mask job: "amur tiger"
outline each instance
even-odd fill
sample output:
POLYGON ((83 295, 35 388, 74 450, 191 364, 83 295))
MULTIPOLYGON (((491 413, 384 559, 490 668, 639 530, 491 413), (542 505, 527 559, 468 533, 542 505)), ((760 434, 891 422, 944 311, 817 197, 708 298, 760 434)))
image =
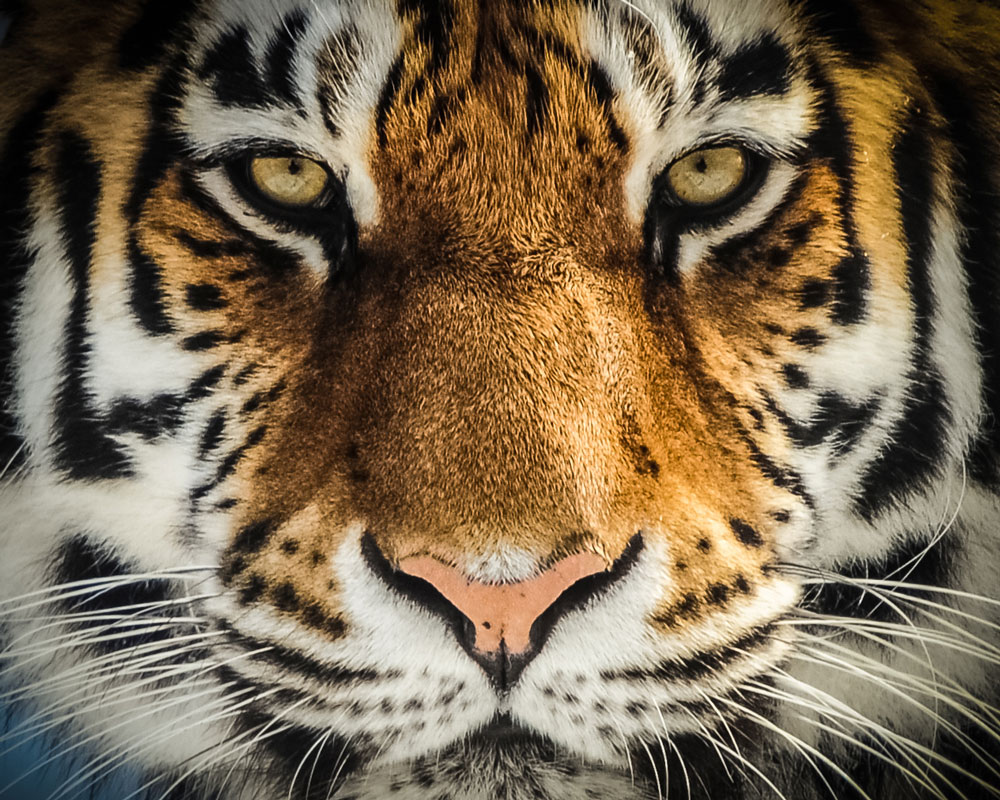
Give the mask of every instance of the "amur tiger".
POLYGON ((1000 6, 969 0, 26 0, 4 5, 8 27, 0 53, 0 702, 6 715, 0 797, 170 800, 528 800, 977 798, 1000 797, 1000 70, 1000 6))

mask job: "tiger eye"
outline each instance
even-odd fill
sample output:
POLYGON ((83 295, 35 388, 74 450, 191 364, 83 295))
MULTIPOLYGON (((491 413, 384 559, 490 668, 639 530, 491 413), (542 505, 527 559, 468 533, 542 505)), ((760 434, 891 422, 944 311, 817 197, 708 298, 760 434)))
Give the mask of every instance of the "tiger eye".
POLYGON ((283 156, 279 157, 253 157, 250 162, 250 175, 256 188, 268 199, 275 203, 292 208, 302 208, 318 205, 323 198, 329 181, 329 176, 325 168, 315 161, 301 156, 283 156))
POLYGON ((716 205, 729 199, 740 189, 747 174, 747 159, 743 149, 733 146, 703 148, 682 157, 670 166, 667 174, 671 189, 678 200, 687 205, 702 207, 716 205))

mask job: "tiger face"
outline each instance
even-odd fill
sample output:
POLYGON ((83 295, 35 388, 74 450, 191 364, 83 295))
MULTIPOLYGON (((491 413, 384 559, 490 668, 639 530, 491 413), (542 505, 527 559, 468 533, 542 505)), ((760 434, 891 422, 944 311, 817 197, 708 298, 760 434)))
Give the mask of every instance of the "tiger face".
MULTIPOLYGON (((51 733, 57 795, 111 782, 110 796, 254 798, 425 798, 866 797, 996 796, 996 596, 998 322, 996 98, 989 88, 1000 15, 975 3, 927 3, 914 10, 784 0, 619 2, 205 0, 98 5, 33 0, 14 18, 2 63, 0 244, 9 296, 3 302, 4 450, 0 505, 2 672, 14 739, 51 733)), ((37 779, 16 764, 0 775, 0 790, 37 779)))

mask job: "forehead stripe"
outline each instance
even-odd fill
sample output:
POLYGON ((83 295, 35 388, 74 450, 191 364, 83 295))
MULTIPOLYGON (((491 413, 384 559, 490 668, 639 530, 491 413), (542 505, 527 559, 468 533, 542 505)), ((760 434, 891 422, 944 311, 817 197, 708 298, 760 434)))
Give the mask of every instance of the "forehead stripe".
POLYGON ((202 80, 211 81, 216 100, 223 106, 268 107, 271 97, 260 75, 250 49, 249 30, 242 25, 231 29, 221 36, 206 54, 198 74, 202 80))
POLYGON ((787 49, 773 35, 766 35, 753 42, 742 46, 732 55, 724 58, 718 82, 721 99, 725 101, 757 95, 781 95, 790 89, 792 66, 791 57, 787 49))
POLYGON ((302 98, 298 95, 293 79, 293 68, 298 45, 306 30, 308 18, 304 12, 297 11, 285 16, 265 55, 266 73, 265 88, 289 105, 304 109, 302 98))
POLYGON ((132 186, 125 209, 129 229, 127 247, 130 271, 129 290, 129 304, 138 324, 150 334, 163 335, 173 332, 174 327, 167 310, 167 300, 163 287, 162 269, 140 248, 138 237, 139 222, 144 205, 150 194, 176 159, 176 141, 170 132, 174 115, 180 101, 176 92, 188 60, 183 53, 176 57, 161 78, 149 102, 152 123, 137 164, 132 186))

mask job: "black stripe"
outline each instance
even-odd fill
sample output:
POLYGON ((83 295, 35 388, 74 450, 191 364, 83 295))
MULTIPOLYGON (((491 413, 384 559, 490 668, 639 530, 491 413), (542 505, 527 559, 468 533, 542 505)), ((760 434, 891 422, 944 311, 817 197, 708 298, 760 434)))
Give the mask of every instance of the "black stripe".
MULTIPOLYGON (((337 791, 359 767, 358 748, 365 745, 375 751, 365 735, 355 735, 348 739, 340 736, 330 736, 327 729, 313 729, 303 726, 292 726, 280 710, 274 713, 268 711, 259 703, 251 703, 238 716, 237 729, 243 741, 256 742, 255 749, 281 763, 275 766, 275 774, 287 775, 290 781, 297 773, 299 784, 283 789, 282 793, 296 791, 294 796, 309 800, 323 800, 335 796, 351 799, 337 791), (299 771, 299 767, 313 757, 318 758, 313 767, 299 771), (316 744, 323 738, 328 742, 317 750, 316 744), (266 735, 274 731, 280 731, 280 735, 266 735), (311 783, 311 791, 305 788, 311 783)), ((198 794, 171 797, 167 800, 183 800, 202 797, 203 785, 199 782, 198 794)), ((262 763, 271 764, 270 759, 260 759, 262 763)), ((253 756, 254 763, 259 759, 253 756)))
POLYGON ((181 343, 182 348, 187 351, 198 352, 215 348, 225 341, 225 336, 222 332, 215 330, 209 330, 185 338, 181 343))
MULTIPOLYGON (((708 22, 705 17, 693 10, 689 4, 685 2, 678 6, 675 12, 679 28, 683 33, 695 59, 701 63, 703 67, 708 65, 711 61, 719 59, 721 54, 718 44, 712 36, 708 22)), ((705 70, 701 69, 698 73, 692 97, 693 103, 698 106, 704 101, 709 85, 705 77, 705 70)))
POLYGON ((988 483, 995 481, 1000 473, 1000 189, 996 184, 996 166, 1000 161, 998 148, 989 144, 996 141, 996 133, 976 115, 982 110, 963 87, 950 77, 942 74, 932 74, 930 82, 935 100, 945 118, 950 138, 956 148, 959 160, 955 167, 955 190, 958 195, 958 214, 965 237, 962 242, 962 256, 968 284, 968 297, 975 318, 983 385, 983 408, 990 412, 973 442, 968 461, 970 476, 977 481, 988 483))
POLYGON ((836 324, 844 326, 861 322, 864 317, 866 309, 866 293, 870 285, 870 274, 868 261, 856 244, 852 244, 850 254, 841 260, 834 269, 832 274, 834 291, 834 297, 830 314, 832 321, 836 324))
POLYGON ((203 458, 209 455, 213 452, 221 445, 225 429, 227 417, 225 411, 220 409, 214 413, 209 419, 201 436, 199 447, 199 457, 203 458))
MULTIPOLYGON (((302 266, 302 259, 296 252, 281 247, 260 237, 234 220, 209 193, 199 186, 192 175, 185 171, 180 176, 182 197, 204 213, 211 216, 226 228, 233 239, 217 243, 220 250, 213 250, 211 244, 204 240, 180 237, 186 246, 193 247, 203 246, 202 252, 207 258, 211 252, 223 255, 247 255, 251 257, 251 267, 258 267, 261 275, 272 279, 291 274, 302 266)), ((316 233, 311 227, 306 231, 318 239, 334 270, 344 260, 353 256, 356 239, 356 226, 351 215, 328 213, 327 230, 316 233)), ((338 187, 340 197, 344 197, 342 187, 338 187)), ((250 276, 241 272, 240 279, 250 276)))
POLYGON ((706 18, 694 10, 685 2, 678 5, 675 10, 677 23, 694 55, 704 62, 720 57, 720 53, 718 45, 711 34, 710 27, 706 18))
POLYGON ((428 117, 426 129, 428 138, 432 138, 441 133, 451 116, 465 99, 464 89, 454 94, 445 93, 436 97, 428 117))
POLYGON ((762 396, 768 409, 779 421, 796 446, 802 448, 815 446, 824 442, 832 443, 834 455, 841 456, 851 451, 880 408, 880 398, 874 397, 856 405, 835 392, 829 391, 819 395, 808 423, 800 423, 791 418, 777 403, 769 393, 763 392, 762 396))
MULTIPOLYGON (((757 800, 764 795, 760 785, 755 785, 755 778, 749 770, 732 768, 731 762, 724 761, 719 747, 699 734, 671 734, 668 747, 661 738, 651 738, 648 742, 630 744, 629 751, 635 774, 646 783, 648 797, 657 797, 657 785, 663 785, 662 797, 688 800, 757 800)), ((765 764, 771 756, 760 754, 762 736, 751 724, 739 719, 729 719, 732 715, 727 703, 718 701, 713 704, 704 703, 705 709, 698 714, 695 704, 687 704, 696 717, 705 720, 708 730, 719 723, 721 717, 725 717, 724 735, 727 748, 737 747, 740 757, 752 764, 765 764)), ((743 692, 726 699, 751 708, 758 703, 754 695, 743 692)), ((610 729, 609 744, 618 739, 617 730, 610 729)), ((654 712, 651 719, 659 719, 654 712)), ((814 796, 823 796, 818 790, 814 796)), ((806 797, 800 793, 797 798, 806 797)))
POLYGON ((932 321, 935 301, 930 281, 930 263, 933 245, 934 170, 936 151, 930 138, 925 115, 912 109, 892 150, 905 244, 907 248, 906 262, 910 294, 914 308, 915 352, 909 375, 903 414, 890 433, 890 443, 867 469, 856 505, 860 514, 869 521, 906 494, 918 489, 937 473, 949 416, 942 378, 930 360, 932 321))
POLYGON ((175 432, 183 418, 183 409, 187 402, 185 397, 168 394, 161 394, 148 401, 140 401, 134 398, 125 398, 115 401, 110 408, 106 421, 107 431, 114 434, 135 433, 148 440, 152 440, 175 432))
POLYGON ((101 171, 88 142, 76 132, 66 131, 59 136, 55 178, 59 190, 61 227, 69 260, 73 294, 69 316, 65 327, 64 376, 55 401, 55 449, 59 466, 72 477, 78 479, 122 478, 132 474, 132 468, 122 448, 106 434, 85 384, 90 347, 87 341, 91 261, 96 237, 96 224, 101 185, 101 171))
POLYGON ((290 105, 299 108, 304 108, 303 103, 296 90, 293 80, 293 71, 296 49, 306 30, 308 18, 304 11, 298 10, 285 16, 277 34, 271 42, 265 55, 266 75, 266 82, 273 94, 290 105))
POLYGON ((403 54, 399 54, 395 60, 389 72, 382 88, 376 108, 375 119, 375 128, 380 146, 384 147, 387 143, 387 134, 386 125, 389 113, 401 87, 404 64, 403 54))
POLYGON ((812 28, 831 43, 837 49, 854 60, 867 65, 879 59, 880 47, 858 10, 856 3, 851 0, 796 0, 797 4, 809 19, 812 28))
MULTIPOLYGON (((783 259, 787 262, 788 252, 782 249, 779 257, 769 243, 781 233, 779 225, 789 210, 799 204, 807 184, 807 176, 803 173, 793 181, 785 196, 756 227, 733 236, 711 249, 712 267, 726 273, 744 275, 751 272, 761 264, 775 269, 783 259)), ((665 218, 666 225, 659 223, 659 228, 673 227, 672 231, 659 233, 660 236, 669 236, 676 238, 677 232, 703 223, 704 214, 693 213, 685 219, 674 206, 656 210, 665 218), (673 219, 672 225, 667 221, 673 219)), ((653 195, 662 196, 670 191, 664 185, 668 180, 668 170, 664 170, 654 183, 653 195)), ((758 186, 766 176, 766 167, 764 173, 756 177, 758 186)), ((653 202, 646 215, 653 213, 653 202)), ((676 272, 676 265, 671 271, 676 272)))
POLYGON ((179 107, 183 86, 182 76, 187 63, 180 57, 166 71, 158 83, 149 103, 151 124, 133 179, 133 188, 124 207, 129 227, 128 254, 131 266, 129 287, 131 308, 141 326, 149 333, 161 335, 173 332, 173 325, 167 313, 161 268, 144 252, 139 243, 138 227, 144 204, 177 157, 177 143, 171 131, 174 115, 179 107))
POLYGON ((534 66, 530 64, 525 64, 526 94, 527 135, 529 139, 542 132, 544 128, 545 118, 549 103, 549 90, 543 78, 534 66))
MULTIPOLYGON (((897 622, 905 621, 893 607, 906 609, 909 604, 890 599, 889 603, 882 602, 878 596, 850 581, 888 579, 920 586, 948 586, 950 573, 956 557, 955 538, 945 537, 928 550, 929 537, 900 542, 889 552, 880 556, 861 560, 853 558, 844 564, 836 566, 833 571, 844 578, 844 583, 834 580, 821 584, 807 594, 803 601, 804 606, 821 614, 897 622)), ((929 598, 934 592, 904 587, 894 587, 890 591, 905 597, 929 598)))
POLYGON ((49 92, 42 95, 10 130, 4 143, 0 165, 0 399, 0 472, 9 465, 10 475, 25 461, 24 440, 19 433, 12 402, 15 379, 14 359, 15 353, 15 314, 30 267, 36 254, 28 250, 23 240, 24 234, 33 227, 28 200, 38 171, 33 162, 35 150, 43 143, 42 133, 49 112, 58 100, 58 93, 49 92))
POLYGON ((194 381, 189 388, 185 396, 187 401, 195 401, 208 396, 213 388, 217 385, 224 375, 226 370, 226 364, 220 364, 207 370, 194 381))
POLYGON ((278 525, 276 521, 268 517, 245 525, 237 534, 230 548, 233 552, 242 553, 256 553, 264 547, 277 529, 278 525))
POLYGON ((810 138, 809 151, 819 158, 825 159, 836 177, 838 188, 836 204, 840 214, 849 253, 833 270, 833 301, 830 320, 840 325, 854 324, 863 320, 867 312, 867 293, 870 288, 870 265, 859 244, 854 220, 855 200, 855 187, 853 169, 853 135, 845 117, 838 106, 834 87, 821 73, 814 63, 809 70, 809 81, 819 97, 817 130, 810 138))
POLYGON ((220 309, 226 307, 227 303, 222 294, 221 290, 218 286, 207 283, 199 283, 195 284, 188 284, 185 288, 185 298, 189 307, 198 311, 208 311, 220 309))
POLYGON ((732 54, 723 59, 717 83, 721 100, 725 101, 757 95, 778 95, 786 93, 790 89, 792 62, 788 50, 772 34, 766 34, 753 41, 741 46, 732 54))
POLYGON ((246 256, 252 254, 252 250, 244 241, 237 239, 217 241, 198 238, 183 230, 176 230, 174 234, 175 241, 200 258, 211 259, 236 256, 246 256))
MULTIPOLYGON (((128 612, 130 606, 167 603, 173 594, 170 582, 162 578, 95 585, 90 592, 56 600, 59 607, 67 615, 120 615, 129 617, 131 621, 142 621, 145 614, 159 618, 172 615, 181 616, 190 612, 182 606, 160 606, 128 612)), ((77 534, 61 544, 54 555, 51 579, 55 585, 86 581, 96 581, 120 578, 126 579, 138 571, 105 546, 82 534, 77 534)), ((76 618, 68 617, 70 628, 86 635, 106 637, 106 641, 87 643, 87 647, 97 653, 121 651, 191 633, 191 629, 185 626, 170 625, 158 626, 152 620, 149 626, 136 627, 124 621, 76 618)), ((190 652, 181 657, 185 659, 195 657, 190 652)), ((73 592, 78 592, 80 587, 72 587, 73 592)), ((164 662, 169 657, 163 653, 164 662)))
POLYGON ((198 71, 199 77, 205 81, 211 81, 211 86, 216 99, 222 105, 232 107, 265 108, 271 104, 272 98, 262 79, 250 47, 250 33, 247 27, 241 25, 224 32, 207 52, 198 71))
POLYGON ((195 0, 150 0, 142 6, 142 10, 137 20, 127 29, 118 44, 119 64, 123 69, 141 70, 153 65, 161 59, 168 45, 182 30, 196 6, 195 0))
POLYGON ((781 368, 782 374, 786 384, 789 388, 796 389, 801 389, 808 388, 810 381, 807 372, 799 365, 791 363, 786 363, 781 368))
POLYGON ((233 378, 233 386, 242 386, 252 378, 255 373, 259 371, 260 365, 255 363, 251 363, 242 368, 233 378))
POLYGON ((172 332, 174 328, 167 314, 162 270, 159 264, 143 250, 138 241, 137 235, 133 232, 130 236, 127 247, 129 260, 131 281, 130 306, 140 325, 150 333, 160 335, 172 332))
POLYGON ((760 547, 764 544, 764 540, 754 528, 744 521, 736 518, 731 518, 729 522, 731 528, 741 543, 747 546, 756 548, 760 547))
POLYGON ((754 629, 730 644, 711 651, 706 651, 688 659, 673 661, 664 661, 654 667, 602 671, 601 678, 607 681, 636 681, 649 680, 658 682, 679 683, 695 681, 708 677, 715 676, 726 669, 729 665, 749 657, 747 652, 764 646, 771 640, 776 628, 774 622, 754 629))
POLYGON ((755 464, 762 475, 776 486, 785 489, 801 499, 810 508, 815 508, 815 501, 806 489, 802 481, 801 475, 791 468, 780 466, 768 456, 762 452, 750 436, 744 433, 742 437, 746 444, 750 453, 751 462, 755 464))
POLYGON ((366 683, 390 677, 387 673, 379 673, 371 669, 353 669, 349 667, 324 663, 314 659, 302 652, 279 645, 271 641, 253 638, 237 633, 241 646, 251 651, 266 650, 266 652, 257 652, 248 658, 253 661, 267 664, 284 673, 293 673, 297 676, 306 676, 329 686, 358 683, 366 683))
POLYGON ((790 341, 794 344, 808 350, 813 350, 823 345, 826 341, 826 336, 821 332, 810 326, 804 326, 793 332, 789 337, 790 341))
POLYGON ((830 284, 820 278, 807 278, 798 289, 796 293, 799 299, 799 307, 804 311, 825 305, 830 296, 830 284))
POLYGON ((623 153, 628 152, 629 146, 627 137, 617 121, 614 112, 614 106, 615 94, 607 74, 597 62, 592 60, 589 64, 587 71, 587 80, 597 100, 601 106, 606 120, 610 137, 614 145, 623 153))
POLYGON ((401 13, 405 15, 417 14, 419 18, 414 28, 417 41, 430 49, 430 55, 424 75, 428 81, 432 80, 446 67, 450 53, 450 38, 455 19, 455 10, 450 0, 399 0, 398 7, 401 13))
POLYGON ((191 493, 191 501, 196 501, 205 496, 234 472, 241 461, 249 450, 261 443, 267 432, 267 426, 263 425, 252 430, 246 440, 232 451, 224 458, 212 480, 193 489, 191 493))

